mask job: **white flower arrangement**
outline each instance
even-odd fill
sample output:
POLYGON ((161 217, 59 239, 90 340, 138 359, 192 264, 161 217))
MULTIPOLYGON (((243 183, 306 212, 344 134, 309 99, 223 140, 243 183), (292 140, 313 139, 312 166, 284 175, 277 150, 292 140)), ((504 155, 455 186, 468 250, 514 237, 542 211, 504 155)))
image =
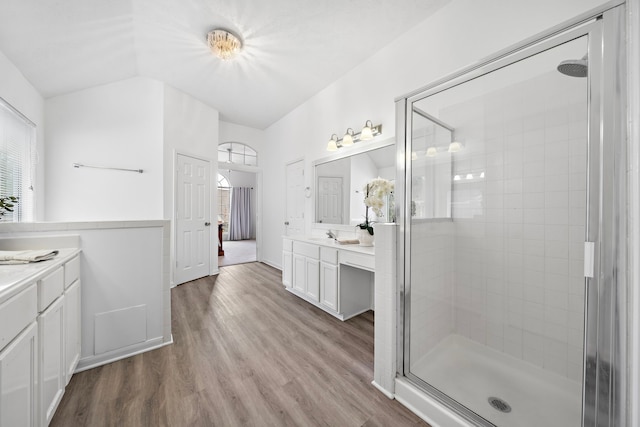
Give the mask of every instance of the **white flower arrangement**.
POLYGON ((360 229, 367 230, 371 236, 375 233, 372 226, 373 222, 369 218, 369 207, 373 210, 378 218, 385 216, 382 210, 385 203, 385 197, 392 193, 394 190, 394 183, 388 180, 378 177, 367 183, 363 188, 365 194, 364 203, 366 207, 365 214, 365 221, 362 223, 357 225, 360 229))

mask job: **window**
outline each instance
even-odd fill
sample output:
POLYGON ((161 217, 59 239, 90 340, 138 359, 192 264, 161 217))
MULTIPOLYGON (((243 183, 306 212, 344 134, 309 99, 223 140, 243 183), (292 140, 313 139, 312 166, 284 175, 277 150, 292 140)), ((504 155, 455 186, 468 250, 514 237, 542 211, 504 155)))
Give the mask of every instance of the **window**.
POLYGON ((219 218, 222 222, 223 226, 223 231, 226 232, 228 231, 229 218, 230 214, 230 195, 231 189, 230 184, 226 177, 218 173, 218 199, 219 207, 218 205, 219 218))
POLYGON ((2 217, 4 221, 25 222, 34 220, 34 196, 33 186, 35 166, 35 125, 0 97, 0 197, 14 196, 19 198, 13 213, 9 212, 2 217))
POLYGON ((229 163, 240 164, 250 166, 257 166, 257 152, 246 144, 235 142, 229 142, 220 144, 219 143, 218 156, 218 161, 221 163, 229 163))

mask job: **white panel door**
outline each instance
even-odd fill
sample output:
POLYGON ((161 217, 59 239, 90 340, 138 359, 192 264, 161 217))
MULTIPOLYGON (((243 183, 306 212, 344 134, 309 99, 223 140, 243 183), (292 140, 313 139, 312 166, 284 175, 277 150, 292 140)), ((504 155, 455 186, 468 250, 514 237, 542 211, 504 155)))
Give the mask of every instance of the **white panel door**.
POLYGON ((292 258, 292 287, 297 290, 301 292, 306 292, 306 283, 307 279, 306 266, 306 258, 305 256, 293 253, 292 258))
POLYGON ((320 261, 309 258, 305 258, 306 266, 306 293, 313 301, 319 302, 320 272, 320 261))
POLYGON ((47 426, 50 422, 61 399, 64 392, 66 381, 64 357, 64 297, 61 297, 51 304, 38 318, 39 341, 40 345, 39 351, 41 364, 39 375, 40 402, 39 404, 41 425, 47 426))
POLYGON ((179 284, 209 275, 210 269, 211 228, 210 223, 210 165, 207 161, 179 154, 177 158, 176 201, 176 260, 175 283, 179 284))
POLYGON ((34 321, 5 348, 0 353, 0 426, 18 426, 33 427, 41 424, 37 420, 36 396, 37 374, 37 323, 34 321))
POLYGON ((286 165, 286 208, 285 231, 285 235, 300 235, 304 233, 304 161, 302 160, 286 165))
POLYGON ((338 311, 338 265, 322 262, 320 264, 320 302, 325 306, 335 311, 338 311))
POLYGON ((81 353, 81 295, 80 280, 76 280, 64 293, 64 332, 65 350, 64 354, 65 372, 65 385, 68 384, 72 376, 79 361, 81 353))
POLYGON ((343 199, 342 186, 342 177, 318 177, 318 201, 316 222, 320 223, 337 224, 342 224, 343 199))
POLYGON ((292 268, 293 270, 292 261, 292 252, 288 251, 283 251, 282 274, 282 283, 289 289, 292 285, 292 268))

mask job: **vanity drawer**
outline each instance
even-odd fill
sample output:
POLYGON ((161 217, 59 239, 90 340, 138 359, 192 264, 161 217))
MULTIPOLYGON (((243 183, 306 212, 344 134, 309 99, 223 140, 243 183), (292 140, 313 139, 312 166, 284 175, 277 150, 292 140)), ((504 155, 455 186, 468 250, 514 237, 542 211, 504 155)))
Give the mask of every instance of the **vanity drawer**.
POLYGON ((38 312, 44 311, 51 303, 63 293, 64 289, 64 268, 61 266, 50 274, 42 279, 38 281, 38 312))
POLYGON ((289 239, 283 239, 283 250, 291 252, 292 250, 292 245, 293 241, 289 239))
POLYGON ((303 255, 309 258, 315 259, 319 259, 319 251, 320 247, 318 245, 310 244, 302 242, 294 241, 293 244, 293 253, 303 255))
POLYGON ((375 272, 375 257, 371 255, 347 251, 340 251, 340 263, 354 267, 363 269, 375 272))
POLYGON ((80 261, 78 255, 64 265, 64 288, 66 289, 77 280, 80 276, 80 261))
POLYGON ((321 261, 336 265, 337 265, 338 261, 338 250, 333 248, 321 247, 320 250, 320 257, 321 261))
POLYGON ((37 317, 37 296, 36 285, 34 284, 29 287, 0 305, 0 351, 8 344, 26 327, 37 317))

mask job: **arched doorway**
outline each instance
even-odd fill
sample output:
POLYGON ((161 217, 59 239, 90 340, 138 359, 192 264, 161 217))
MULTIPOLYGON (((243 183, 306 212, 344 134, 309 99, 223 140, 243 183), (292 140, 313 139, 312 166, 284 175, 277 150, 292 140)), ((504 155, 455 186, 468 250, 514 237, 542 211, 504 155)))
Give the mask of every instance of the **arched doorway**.
POLYGON ((222 266, 258 261, 258 247, 260 231, 259 210, 259 180, 261 176, 257 156, 257 152, 247 145, 239 142, 226 142, 219 145, 218 154, 219 169, 218 174, 218 198, 219 226, 221 230, 221 252, 219 250, 218 265, 222 266))

